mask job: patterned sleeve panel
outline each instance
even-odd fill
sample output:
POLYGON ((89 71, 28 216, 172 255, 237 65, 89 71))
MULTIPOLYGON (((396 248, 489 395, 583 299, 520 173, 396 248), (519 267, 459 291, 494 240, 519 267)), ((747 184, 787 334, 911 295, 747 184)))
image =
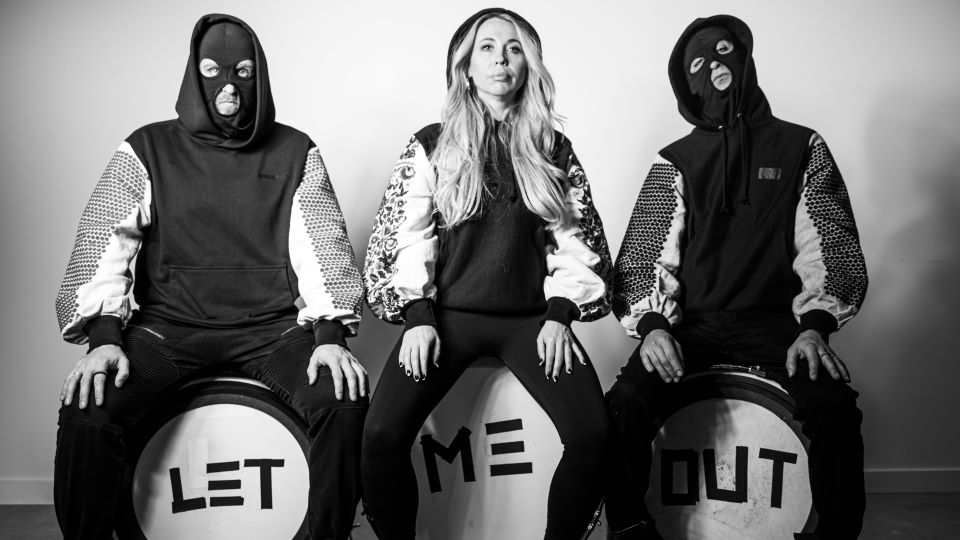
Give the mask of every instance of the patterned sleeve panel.
POLYGON ((675 165, 658 155, 641 187, 614 267, 614 290, 613 311, 629 336, 638 337, 637 324, 644 315, 652 312, 661 314, 673 327, 680 322, 681 311, 677 302, 681 287, 676 275, 679 268, 681 237, 685 228, 686 206, 684 200, 684 186, 682 174, 675 165))
POLYGON ((356 335, 360 319, 363 287, 340 207, 319 151, 315 146, 308 153, 302 179, 294 195, 290 226, 289 247, 292 265, 297 275, 300 292, 305 304, 298 314, 298 324, 309 327, 317 320, 337 321, 346 327, 349 335, 356 335))
POLYGON ((397 162, 381 203, 367 248, 364 272, 367 302, 374 313, 387 322, 402 323, 402 308, 409 302, 419 299, 433 299, 437 296, 434 281, 435 266, 438 255, 438 241, 435 229, 433 195, 436 185, 436 175, 420 142, 413 136, 397 162))
POLYGON ((865 262, 847 190, 839 170, 826 144, 820 135, 814 133, 810 142, 810 157, 804 175, 804 183, 796 215, 794 240, 796 255, 793 266, 802 283, 802 291, 794 298, 793 311, 798 320, 805 313, 815 309, 826 311, 835 317, 839 328, 855 315, 864 301, 868 283, 865 262))
POLYGON ((567 298, 577 305, 580 312, 579 320, 585 322, 596 320, 609 313, 611 304, 612 262, 601 219, 595 208, 589 183, 577 157, 571 152, 566 166, 568 182, 566 205, 572 217, 566 224, 551 231, 555 245, 548 245, 546 256, 548 274, 544 281, 545 298, 560 297, 567 298))
POLYGON ((104 315, 118 317, 124 325, 131 316, 130 290, 133 283, 130 264, 138 251, 142 237, 141 230, 150 224, 150 180, 146 169, 129 144, 124 142, 115 153, 96 186, 81 216, 74 247, 55 304, 62 336, 66 341, 81 344, 89 341, 83 328, 90 319, 104 315))

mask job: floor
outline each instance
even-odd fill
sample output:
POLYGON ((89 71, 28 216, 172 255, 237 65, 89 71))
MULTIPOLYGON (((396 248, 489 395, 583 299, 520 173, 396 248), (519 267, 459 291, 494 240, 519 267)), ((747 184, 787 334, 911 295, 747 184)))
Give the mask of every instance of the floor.
MULTIPOLYGON (((865 540, 947 540, 960 539, 960 493, 925 493, 921 494, 868 494, 868 503, 863 532, 861 538, 865 540)), ((36 505, 25 506, 0 505, 0 540, 44 540, 61 538, 56 522, 52 506, 36 505)), ((365 520, 360 516, 353 536, 353 540, 376 540, 365 520)), ((600 529, 591 536, 591 540, 604 540, 606 531, 602 524, 600 529)))

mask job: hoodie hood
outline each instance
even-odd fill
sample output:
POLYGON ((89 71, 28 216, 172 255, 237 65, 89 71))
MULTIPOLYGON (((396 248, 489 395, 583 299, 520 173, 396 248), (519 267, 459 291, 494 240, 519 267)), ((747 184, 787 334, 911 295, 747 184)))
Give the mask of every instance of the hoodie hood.
MULTIPOLYGON (((724 117, 727 117, 726 127, 735 126, 741 117, 753 122, 771 116, 769 105, 757 82, 757 77, 752 53, 753 39, 749 28, 741 19, 728 15, 717 15, 710 17, 697 19, 685 29, 674 48, 668 64, 669 78, 678 102, 679 113, 695 127, 713 130, 719 129, 725 122, 719 121, 715 110, 709 115, 709 109, 718 107, 718 103, 710 103, 702 97, 705 92, 692 90, 693 78, 687 56, 704 45, 696 42, 705 36, 718 37, 729 36, 734 44, 735 54, 731 54, 727 60, 716 58, 732 69, 734 80, 726 92, 719 92, 713 89, 707 89, 723 97, 724 117)), ((709 79, 710 60, 709 56, 697 75, 709 79)))
POLYGON ((487 8, 477 12, 462 23, 455 32, 448 47, 448 51, 446 69, 447 87, 449 88, 452 84, 452 65, 454 53, 466 36, 473 24, 479 20, 483 19, 487 19, 497 15, 507 15, 516 21, 516 23, 529 33, 534 39, 538 48, 542 48, 540 38, 533 26, 525 19, 516 13, 507 9, 494 7, 495 8, 487 8))
POLYGON ((222 14, 209 14, 200 18, 196 24, 192 34, 188 61, 176 105, 179 121, 193 137, 210 146, 234 149, 239 149, 252 145, 271 129, 274 123, 275 111, 270 86, 266 58, 256 34, 245 22, 233 16, 222 14), (201 42, 211 26, 231 22, 249 34, 255 66, 255 75, 248 91, 253 94, 254 109, 245 111, 245 120, 242 125, 233 126, 223 118, 214 117, 218 115, 209 102, 210 83, 201 76, 199 69, 201 42))

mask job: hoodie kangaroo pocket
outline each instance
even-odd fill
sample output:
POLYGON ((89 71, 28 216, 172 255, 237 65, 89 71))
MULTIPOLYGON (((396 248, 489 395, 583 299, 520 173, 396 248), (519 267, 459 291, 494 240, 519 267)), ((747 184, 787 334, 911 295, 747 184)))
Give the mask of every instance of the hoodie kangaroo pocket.
POLYGON ((171 266, 171 283, 176 294, 182 301, 181 309, 198 319, 223 322, 253 322, 267 318, 271 315, 294 310, 294 298, 285 265, 269 266, 234 268, 223 268, 171 266))

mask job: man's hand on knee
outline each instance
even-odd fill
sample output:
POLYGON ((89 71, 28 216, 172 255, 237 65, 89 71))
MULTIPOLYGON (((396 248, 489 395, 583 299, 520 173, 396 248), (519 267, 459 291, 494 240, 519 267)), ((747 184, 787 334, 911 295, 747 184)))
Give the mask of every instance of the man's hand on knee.
POLYGON ((129 376, 129 360, 121 348, 114 344, 107 344, 95 348, 80 359, 66 378, 61 390, 60 401, 67 407, 73 402, 74 396, 78 394, 78 404, 81 409, 85 408, 89 400, 91 385, 93 388, 95 401, 98 406, 103 405, 106 380, 109 371, 118 371, 115 380, 115 387, 120 388, 129 376))
POLYGON ((805 359, 808 365, 810 380, 817 380, 820 364, 824 367, 833 379, 850 382, 851 378, 849 372, 841 358, 831 349, 821 334, 815 330, 806 330, 800 333, 787 352, 786 367, 789 377, 796 375, 798 362, 801 357, 805 359))
POLYGON ((655 329, 645 336, 640 347, 639 355, 646 370, 652 374, 655 370, 665 382, 678 382, 683 375, 684 358, 679 344, 667 330, 655 329))
POLYGON ((358 397, 364 397, 368 395, 368 380, 367 371, 352 354, 349 350, 336 344, 327 344, 316 347, 312 355, 307 370, 308 384, 312 386, 317 382, 320 366, 325 366, 331 371, 336 399, 343 400, 343 387, 345 381, 351 401, 357 401, 358 397))

